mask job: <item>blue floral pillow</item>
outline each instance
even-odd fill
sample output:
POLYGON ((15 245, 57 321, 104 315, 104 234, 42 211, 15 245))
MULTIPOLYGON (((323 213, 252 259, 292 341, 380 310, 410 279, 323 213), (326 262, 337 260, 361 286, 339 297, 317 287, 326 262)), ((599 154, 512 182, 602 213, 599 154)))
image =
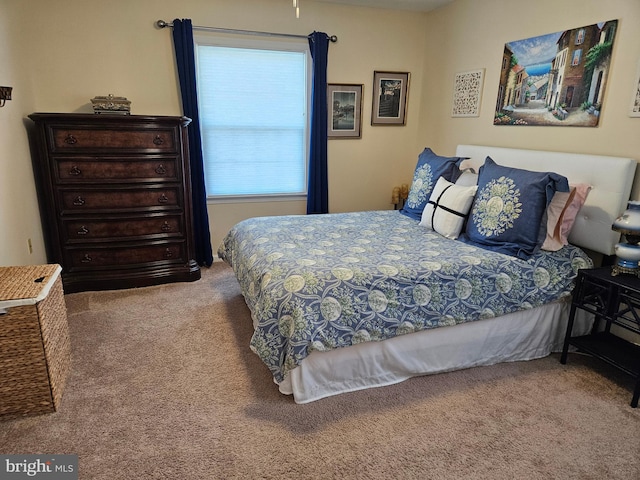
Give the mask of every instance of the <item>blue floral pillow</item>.
POLYGON ((422 213, 431 195, 431 193, 437 181, 440 177, 444 177, 448 181, 454 183, 460 174, 459 164, 465 159, 461 157, 442 157, 437 155, 429 148, 425 148, 418 158, 412 183, 406 203, 400 212, 419 221, 421 220, 422 213))
POLYGON ((556 191, 569 192, 568 180, 563 176, 550 172, 536 172, 497 165, 491 158, 487 157, 484 164, 479 170, 477 194, 472 207, 465 234, 461 239, 466 242, 476 244, 481 247, 520 258, 525 260, 538 251, 546 235, 540 235, 543 219, 548 205, 556 191))

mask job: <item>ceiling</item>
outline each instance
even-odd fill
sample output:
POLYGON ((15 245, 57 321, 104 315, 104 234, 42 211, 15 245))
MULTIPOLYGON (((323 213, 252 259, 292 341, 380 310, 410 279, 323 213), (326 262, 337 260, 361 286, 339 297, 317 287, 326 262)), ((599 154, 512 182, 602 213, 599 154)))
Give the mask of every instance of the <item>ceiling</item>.
POLYGON ((426 12, 447 4, 451 3, 455 0, 314 0, 330 3, 348 4, 350 5, 381 8, 405 10, 426 12))

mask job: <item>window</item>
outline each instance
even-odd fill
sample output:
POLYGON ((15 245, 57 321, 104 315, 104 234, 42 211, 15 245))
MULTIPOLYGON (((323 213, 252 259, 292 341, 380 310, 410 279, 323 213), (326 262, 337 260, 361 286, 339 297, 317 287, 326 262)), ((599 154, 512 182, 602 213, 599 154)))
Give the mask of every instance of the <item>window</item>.
POLYGON ((199 109, 202 136, 205 179, 207 195, 215 198, 238 197, 306 195, 307 184, 308 116, 310 97, 310 56, 307 42, 240 41, 209 37, 196 39, 197 77, 199 109))
POLYGON ((574 52, 572 60, 572 66, 578 66, 580 63, 582 50, 580 49, 578 49, 574 51, 574 52))

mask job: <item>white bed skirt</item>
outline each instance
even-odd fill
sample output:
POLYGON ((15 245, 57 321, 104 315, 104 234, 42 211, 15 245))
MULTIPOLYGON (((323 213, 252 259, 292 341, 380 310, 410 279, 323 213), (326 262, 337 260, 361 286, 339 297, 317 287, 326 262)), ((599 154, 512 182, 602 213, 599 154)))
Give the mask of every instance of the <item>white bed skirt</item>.
MULTIPOLYGON (((303 404, 337 394, 398 383, 415 376, 438 373, 511 361, 530 360, 543 357, 562 350, 570 305, 570 296, 562 300, 530 310, 517 312, 499 317, 446 327, 441 327, 400 336, 380 342, 370 342, 326 352, 313 352, 278 385, 281 393, 293 396, 296 403, 303 404)), ((578 311, 572 334, 579 335, 589 333, 593 320, 593 316, 585 315, 578 311)))

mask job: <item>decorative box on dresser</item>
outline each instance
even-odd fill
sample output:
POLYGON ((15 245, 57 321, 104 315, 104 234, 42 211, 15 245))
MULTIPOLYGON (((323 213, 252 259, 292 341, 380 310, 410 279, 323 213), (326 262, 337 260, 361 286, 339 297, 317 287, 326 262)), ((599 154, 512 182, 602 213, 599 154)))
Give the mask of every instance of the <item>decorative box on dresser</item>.
POLYGON ((35 124, 34 136, 37 154, 34 160, 48 251, 49 261, 62 265, 62 278, 65 292, 129 288, 179 281, 193 281, 200 278, 200 270, 194 258, 188 147, 186 129, 191 120, 185 117, 93 114, 35 113, 28 116, 35 124))

